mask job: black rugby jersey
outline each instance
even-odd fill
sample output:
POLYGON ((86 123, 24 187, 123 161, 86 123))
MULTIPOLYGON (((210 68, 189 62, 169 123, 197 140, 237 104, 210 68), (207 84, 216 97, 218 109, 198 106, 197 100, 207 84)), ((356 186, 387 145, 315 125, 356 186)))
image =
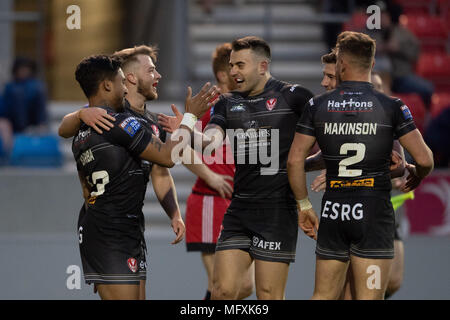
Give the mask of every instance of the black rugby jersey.
POLYGON ((234 155, 236 170, 234 178, 234 186, 233 199, 234 203, 242 202, 247 205, 282 206, 295 206, 295 200, 288 181, 286 165, 289 151, 295 132, 296 124, 303 110, 305 103, 313 96, 310 91, 298 85, 294 85, 270 78, 266 84, 263 92, 255 96, 248 96, 244 93, 238 92, 232 92, 222 95, 211 111, 212 115, 209 123, 219 125, 229 137, 234 155))
POLYGON ((315 97, 309 101, 297 126, 297 132, 309 135, 315 136, 322 151, 322 155, 325 161, 327 170, 327 191, 341 191, 345 190, 362 192, 373 191, 387 191, 391 190, 390 173, 390 163, 393 141, 416 128, 411 114, 408 108, 400 99, 390 97, 374 89, 370 82, 345 81, 334 90, 315 97))
MULTIPOLYGON (((159 138, 162 142, 166 142, 166 133, 163 129, 158 123, 158 118, 156 114, 147 110, 147 108, 145 105, 144 113, 140 113, 132 109, 128 101, 125 99, 125 109, 135 117, 143 126, 145 130, 159 138)), ((146 182, 150 181, 149 180, 149 176, 153 166, 153 163, 143 159, 141 161, 141 166, 147 179, 146 182)))
POLYGON ((127 112, 117 113, 109 108, 104 108, 116 119, 113 123, 114 127, 100 134, 83 123, 78 133, 74 138, 72 144, 72 149, 77 165, 77 169, 86 179, 91 187, 91 195, 88 206, 88 211, 96 215, 100 218, 110 217, 115 218, 141 218, 146 185, 146 180, 139 156, 151 140, 151 136, 134 116, 127 112))

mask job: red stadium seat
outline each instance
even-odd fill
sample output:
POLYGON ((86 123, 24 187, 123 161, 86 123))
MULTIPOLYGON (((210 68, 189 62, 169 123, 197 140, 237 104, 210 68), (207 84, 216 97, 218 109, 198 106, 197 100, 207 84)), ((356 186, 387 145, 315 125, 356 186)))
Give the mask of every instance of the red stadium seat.
POLYGON ((416 66, 416 72, 421 76, 428 79, 434 83, 436 91, 444 91, 450 89, 450 55, 443 53, 425 53, 420 56, 416 66))
POLYGON ((415 123, 420 132, 424 134, 424 130, 426 123, 426 109, 424 104, 421 98, 418 94, 413 93, 409 94, 399 93, 392 93, 392 96, 401 99, 404 104, 407 105, 410 110, 413 117, 415 123))
POLYGON ((366 26, 366 22, 368 17, 363 11, 358 11, 353 13, 350 20, 343 24, 343 31, 358 31, 365 30, 366 26))
POLYGON ((406 27, 421 41, 422 52, 437 51, 445 52, 448 34, 445 23, 441 17, 428 15, 429 14, 412 14, 402 15, 400 18, 400 23, 406 27))
POLYGON ((431 12, 434 7, 434 1, 436 0, 396 0, 395 2, 400 5, 402 6, 404 12, 409 14, 410 13, 416 13, 431 12))
POLYGON ((434 93, 432 97, 431 107, 430 112, 431 110, 431 115, 433 118, 437 116, 444 110, 448 108, 450 108, 450 93, 444 92, 440 92, 438 93, 434 93))

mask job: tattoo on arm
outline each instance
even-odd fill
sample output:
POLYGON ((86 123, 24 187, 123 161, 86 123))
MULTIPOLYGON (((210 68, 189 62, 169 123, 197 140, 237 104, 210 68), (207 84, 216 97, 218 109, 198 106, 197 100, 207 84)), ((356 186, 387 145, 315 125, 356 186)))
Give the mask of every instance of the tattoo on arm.
POLYGON ((170 188, 169 190, 162 200, 160 201, 161 205, 171 220, 173 218, 175 213, 177 212, 178 208, 176 197, 173 188, 170 188))
POLYGON ((158 150, 159 153, 161 150, 162 144, 156 139, 152 139, 151 141, 151 145, 152 143, 158 150))

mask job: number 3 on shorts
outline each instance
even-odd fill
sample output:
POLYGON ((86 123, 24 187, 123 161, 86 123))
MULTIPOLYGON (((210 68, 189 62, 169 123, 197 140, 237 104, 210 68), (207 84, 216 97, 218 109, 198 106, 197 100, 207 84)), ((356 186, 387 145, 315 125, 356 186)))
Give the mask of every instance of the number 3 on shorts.
POLYGON ((91 192, 91 196, 98 196, 102 195, 105 191, 105 185, 110 182, 109 181, 109 175, 107 171, 103 170, 101 171, 96 171, 91 174, 92 182, 96 187, 97 191, 95 191, 91 192))
POLYGON ((362 174, 362 169, 347 169, 347 167, 362 161, 365 155, 366 148, 365 144, 361 143, 345 143, 341 145, 340 152, 341 155, 346 155, 350 151, 356 151, 355 155, 344 159, 339 162, 339 172, 338 177, 356 177, 362 174))

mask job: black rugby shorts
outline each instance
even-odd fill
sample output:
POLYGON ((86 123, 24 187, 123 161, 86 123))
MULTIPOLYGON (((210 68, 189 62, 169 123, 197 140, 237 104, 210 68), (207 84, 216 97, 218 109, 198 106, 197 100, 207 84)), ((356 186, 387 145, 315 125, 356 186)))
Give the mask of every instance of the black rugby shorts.
POLYGON ((140 280, 146 280, 147 263, 146 262, 146 246, 141 221, 124 218, 117 219, 111 218, 108 219, 100 218, 88 211, 81 209, 78 230, 80 252, 85 280, 87 284, 95 283, 98 284, 134 284, 138 285, 140 280))
POLYGON ((371 259, 392 259, 394 256, 394 248, 393 244, 395 231, 395 220, 393 208, 388 193, 384 196, 359 196, 358 193, 341 193, 336 192, 332 193, 326 192, 322 200, 322 208, 320 214, 320 220, 316 250, 317 256, 323 259, 332 259, 344 261, 349 260, 350 255, 371 259))
POLYGON ((258 208, 247 208, 241 205, 237 205, 232 202, 224 216, 222 227, 217 244, 216 251, 235 249, 240 249, 249 252, 252 258, 266 261, 290 263, 295 261, 295 257, 298 231, 298 216, 296 207, 258 208))

